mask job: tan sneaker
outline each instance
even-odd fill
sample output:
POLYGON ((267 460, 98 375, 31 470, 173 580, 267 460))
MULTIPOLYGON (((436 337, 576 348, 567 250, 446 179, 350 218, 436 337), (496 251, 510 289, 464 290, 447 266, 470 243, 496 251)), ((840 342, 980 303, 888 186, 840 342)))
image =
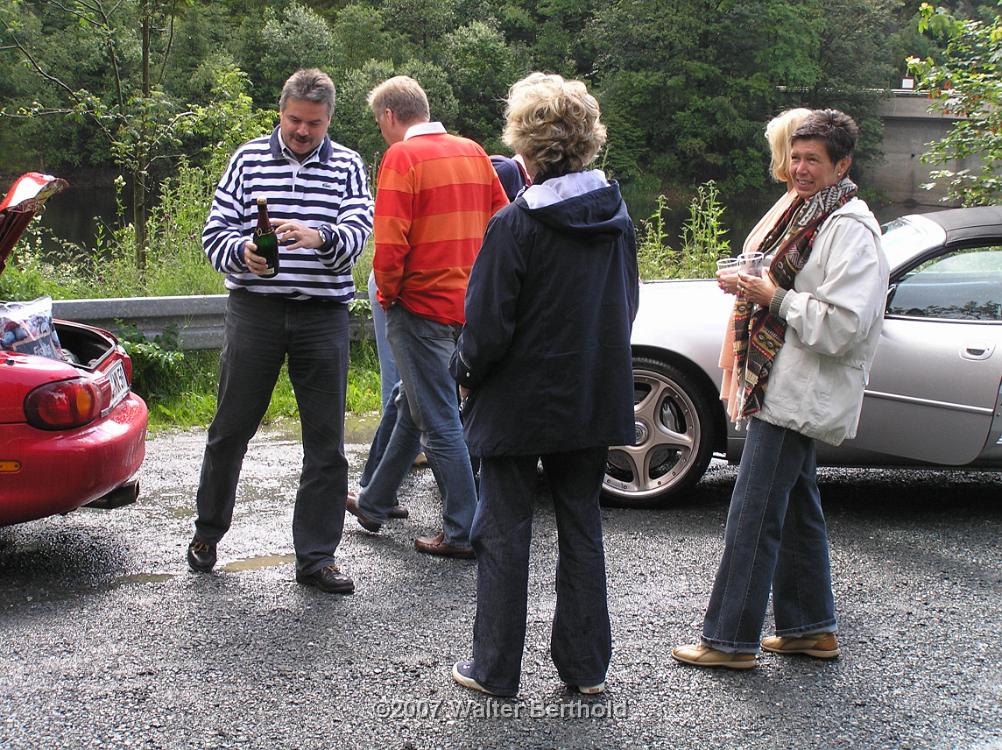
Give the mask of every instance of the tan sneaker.
POLYGON ((818 633, 798 636, 770 636, 761 640, 761 646, 764 650, 779 654, 803 654, 822 659, 831 659, 839 656, 840 651, 835 633, 818 633))
POLYGON ((677 661, 695 666, 708 667, 723 667, 733 669, 747 669, 754 668, 757 664, 756 655, 749 653, 730 653, 717 650, 702 644, 695 644, 672 648, 671 654, 677 661))

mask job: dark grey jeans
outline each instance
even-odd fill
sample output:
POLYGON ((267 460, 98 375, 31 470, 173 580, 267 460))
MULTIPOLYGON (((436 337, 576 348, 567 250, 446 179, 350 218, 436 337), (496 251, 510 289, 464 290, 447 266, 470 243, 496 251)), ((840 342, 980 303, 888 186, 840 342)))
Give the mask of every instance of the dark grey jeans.
POLYGON ((269 404, 280 369, 286 359, 300 414, 304 457, 293 517, 293 538, 299 572, 309 574, 333 562, 343 529, 348 468, 343 446, 344 415, 349 348, 347 305, 319 300, 296 301, 233 290, 227 301, 224 344, 220 357, 220 376, 217 411, 208 432, 197 498, 198 515, 194 535, 206 542, 216 544, 230 528, 239 476, 249 440, 253 437, 269 404))
MULTIPOLYGON (((480 494, 471 539, 477 558, 477 607, 473 644, 474 678, 489 690, 501 695, 515 695, 518 689, 526 629, 528 572, 534 497, 537 478, 537 456, 483 457, 481 465, 480 494)), ((558 532, 558 555, 556 575, 556 604, 551 633, 551 655, 561 680, 570 685, 595 685, 605 680, 612 650, 599 494, 608 450, 603 447, 541 456, 544 471, 551 489, 558 532)))

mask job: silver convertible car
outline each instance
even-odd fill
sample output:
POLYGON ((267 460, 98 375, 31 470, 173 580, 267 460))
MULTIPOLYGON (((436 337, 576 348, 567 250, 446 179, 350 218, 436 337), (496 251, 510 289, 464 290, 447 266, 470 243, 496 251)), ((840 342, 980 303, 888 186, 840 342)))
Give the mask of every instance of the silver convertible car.
MULTIPOLYGON (((818 463, 825 465, 985 469, 1002 468, 1002 207, 992 206, 904 216, 883 226, 883 247, 891 269, 881 338, 866 391, 857 437, 836 448, 818 442, 818 463)), ((652 507, 667 504, 697 484, 715 454, 735 464, 740 457, 745 436, 730 424, 718 395, 721 378, 718 357, 733 298, 719 290, 714 280, 648 282, 641 285, 641 302, 632 337, 634 360, 636 445, 611 448, 603 488, 606 500, 625 506, 652 507)))

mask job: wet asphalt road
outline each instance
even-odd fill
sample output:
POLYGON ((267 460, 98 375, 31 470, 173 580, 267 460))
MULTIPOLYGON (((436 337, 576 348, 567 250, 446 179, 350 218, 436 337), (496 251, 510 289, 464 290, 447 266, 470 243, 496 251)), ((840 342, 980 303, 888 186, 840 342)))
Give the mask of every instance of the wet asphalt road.
MULTIPOLYGON (((670 646, 695 639, 719 554, 733 468, 717 464, 687 503, 659 512, 608 509, 604 512, 614 647, 607 694, 585 700, 562 688, 547 654, 556 540, 551 504, 541 483, 533 546, 528 635, 520 697, 512 702, 479 696, 452 684, 449 665, 469 654, 474 608, 475 564, 427 557, 412 550, 413 537, 437 530, 438 500, 430 471, 413 471, 403 492, 412 518, 391 523, 376 537, 348 522, 340 559, 357 582, 354 596, 328 596, 293 583, 290 523, 301 452, 296 435, 273 428, 255 439, 248 454, 233 529, 220 547, 220 566, 212 576, 188 573, 183 558, 189 536, 204 433, 197 431, 151 437, 139 504, 112 512, 92 510, 0 530, 0 748, 571 748, 1002 748, 1002 475, 941 472, 823 471, 821 485, 830 527, 843 657, 829 664, 799 657, 764 656, 758 669, 739 673, 683 668, 668 657, 670 646)), ((353 481, 358 477, 366 446, 349 445, 353 481)))

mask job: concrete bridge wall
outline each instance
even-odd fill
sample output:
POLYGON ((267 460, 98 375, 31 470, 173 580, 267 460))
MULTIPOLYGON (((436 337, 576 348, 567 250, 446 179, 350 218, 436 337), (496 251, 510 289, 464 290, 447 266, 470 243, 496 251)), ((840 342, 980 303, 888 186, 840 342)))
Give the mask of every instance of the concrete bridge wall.
MULTIPOLYGON (((866 178, 868 185, 882 191, 893 204, 943 206, 944 189, 925 190, 920 186, 931 181, 929 174, 936 167, 923 163, 920 158, 929 142, 944 137, 958 118, 929 111, 930 101, 926 95, 903 90, 895 92, 882 103, 881 113, 884 123, 884 137, 881 148, 884 155, 884 164, 870 166, 866 178)), ((946 166, 951 169, 976 168, 977 159, 957 161, 946 166)))

